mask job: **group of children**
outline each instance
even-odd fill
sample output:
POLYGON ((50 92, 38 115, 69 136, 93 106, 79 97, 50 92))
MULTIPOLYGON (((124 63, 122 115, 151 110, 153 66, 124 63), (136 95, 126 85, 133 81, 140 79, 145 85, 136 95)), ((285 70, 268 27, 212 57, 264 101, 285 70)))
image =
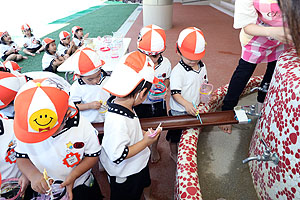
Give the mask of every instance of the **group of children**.
MULTIPOLYGON (((27 24, 21 25, 21 30, 24 35, 23 47, 23 51, 26 55, 35 56, 36 53, 39 54, 43 51, 45 51, 42 60, 42 69, 45 71, 56 72, 58 67, 71 55, 79 48, 84 44, 84 39, 88 38, 88 33, 84 35, 83 32, 83 28, 79 26, 74 26, 72 29, 72 34, 73 36, 71 41, 71 36, 69 32, 65 31, 61 31, 59 34, 60 43, 56 46, 55 40, 51 38, 44 38, 42 41, 32 33, 32 28, 27 24)), ((19 53, 22 48, 18 46, 15 42, 13 42, 11 37, 7 31, 3 32, 0 32, 0 54, 3 61, 19 61, 23 59, 28 59, 28 57, 23 55, 19 53)))
MULTIPOLYGON (((137 43, 137 50, 123 56, 110 75, 101 68, 105 63, 94 50, 86 47, 78 50, 73 54, 72 63, 72 70, 77 78, 71 87, 67 82, 56 76, 40 75, 34 77, 29 74, 25 75, 15 75, 0 67, 0 100, 0 111, 6 107, 13 106, 14 113, 10 120, 0 115, 0 137, 7 138, 0 140, 5 149, 1 148, 1 168, 2 179, 21 176, 20 183, 24 193, 29 182, 33 191, 33 195, 51 193, 51 180, 60 181, 60 186, 65 189, 66 195, 71 199, 102 199, 100 188, 90 169, 99 161, 107 172, 111 191, 111 199, 126 199, 131 200, 140 199, 144 192, 146 199, 150 194, 149 186, 151 182, 148 164, 150 158, 153 163, 158 162, 160 158, 157 148, 157 144, 162 128, 143 130, 138 119, 144 117, 167 116, 166 97, 170 90, 170 115, 196 114, 197 110, 194 106, 200 104, 200 85, 208 81, 205 64, 201 60, 205 53, 205 41, 202 31, 195 27, 186 28, 179 35, 176 47, 180 60, 172 71, 170 61, 162 55, 166 48, 166 35, 163 29, 155 25, 149 25, 141 29, 137 43), (104 122, 104 135, 102 141, 97 137, 99 132, 90 124, 96 122, 104 122), (13 174, 8 173, 13 167, 18 173, 13 174)), ((171 155, 172 159, 177 160, 177 146, 182 131, 169 131, 166 138, 170 143, 171 155)), ((55 53, 55 41, 46 37, 44 48, 46 53, 55 53)), ((65 40, 70 41, 70 35, 63 31, 60 35, 60 45, 64 45, 65 40)), ((62 49, 58 51, 67 54, 69 49, 62 49)), ((77 26, 72 32, 80 31, 77 26)), ((43 47, 36 48, 37 52, 43 47)), ((78 45, 74 39, 74 45, 78 45)))

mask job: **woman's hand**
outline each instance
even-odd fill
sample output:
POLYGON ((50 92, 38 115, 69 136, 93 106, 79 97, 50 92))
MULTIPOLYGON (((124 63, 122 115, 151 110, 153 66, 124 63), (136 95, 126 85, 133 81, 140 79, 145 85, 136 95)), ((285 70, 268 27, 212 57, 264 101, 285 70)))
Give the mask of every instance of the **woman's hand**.
POLYGON ((284 27, 267 27, 268 29, 268 33, 269 37, 271 37, 285 44, 292 44, 292 37, 291 37, 289 29, 284 27))

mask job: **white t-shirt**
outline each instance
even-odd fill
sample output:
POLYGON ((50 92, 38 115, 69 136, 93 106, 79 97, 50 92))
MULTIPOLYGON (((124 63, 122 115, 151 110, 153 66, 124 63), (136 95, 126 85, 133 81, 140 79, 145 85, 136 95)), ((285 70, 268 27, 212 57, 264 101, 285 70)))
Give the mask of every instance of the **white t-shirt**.
MULTIPOLYGON (((84 83, 82 79, 79 79, 75 81, 72 85, 70 89, 70 100, 74 102, 79 102, 83 104, 88 103, 95 101, 102 101, 104 106, 105 104, 106 106, 106 102, 110 95, 109 93, 102 89, 104 84, 108 80, 108 76, 104 76, 99 85, 91 85, 84 83)), ((95 122, 104 122, 105 117, 105 113, 101 112, 101 110, 89 109, 90 110, 86 110, 80 111, 80 114, 87 118, 90 122, 94 123, 95 122)))
POLYGON ((24 44, 27 44, 27 46, 26 48, 32 49, 30 48, 35 48, 39 47, 41 43, 40 39, 36 37, 33 35, 29 38, 24 36, 24 44))
POLYGON ((5 118, 5 117, 0 114, 0 147, 1 145, 0 152, 0 170, 2 178, 2 179, 15 178, 20 177, 21 173, 18 168, 16 162, 16 154, 15 150, 16 144, 16 139, 14 135, 13 128, 13 120, 5 118))
POLYGON ((49 54, 46 50, 45 52, 42 59, 42 66, 43 70, 44 70, 53 64, 55 58, 56 60, 57 56, 58 58, 57 53, 53 55, 49 54))
MULTIPOLYGON (((188 101, 197 105, 200 103, 200 88, 202 84, 208 81, 207 74, 207 72, 205 64, 200 61, 198 65, 200 66, 199 70, 198 71, 194 71, 191 67, 186 65, 181 61, 173 68, 173 69, 171 73, 170 80, 170 87, 171 93, 172 94, 180 93, 183 98, 188 101)), ((173 97, 172 95, 171 95, 170 102, 170 106, 172 110, 174 110, 182 112, 186 111, 183 105, 179 104, 173 97)))
POLYGON ((234 21, 234 25, 233 25, 235 29, 239 29, 244 27, 250 24, 256 24, 258 18, 258 14, 257 11, 254 6, 253 1, 254 0, 236 0, 235 2, 234 21))
MULTIPOLYGON (((159 63, 155 68, 155 76, 163 82, 165 79, 169 79, 170 78, 171 70, 171 64, 168 58, 164 57, 162 57, 159 59, 159 63)), ((144 104, 153 104, 153 101, 150 101, 149 98, 149 93, 148 96, 143 103, 144 104)))
POLYGON ((75 37, 73 37, 73 40, 76 46, 78 47, 82 45, 82 40, 79 39, 75 37))
POLYGON ((13 118, 15 114, 14 107, 14 105, 12 104, 10 104, 4 108, 0 109, 0 112, 4 114, 6 116, 10 118, 13 118))
POLYGON ((0 53, 1 57, 5 56, 5 53, 10 50, 13 49, 17 49, 17 47, 18 47, 16 43, 12 42, 14 43, 12 43, 9 45, 8 45, 1 43, 0 46, 0 53))
POLYGON ((31 79, 35 79, 52 78, 57 79, 59 83, 65 84, 64 85, 65 88, 70 88, 71 86, 64 78, 52 72, 44 71, 33 71, 31 72, 27 72, 22 74, 22 75, 26 75, 26 76, 31 79))
POLYGON ((65 46, 60 43, 59 42, 57 49, 58 55, 63 56, 66 54, 69 48, 69 46, 65 46))
MULTIPOLYGON (((70 173, 80 162, 85 157, 98 157, 100 152, 101 147, 99 143, 97 135, 98 133, 96 129, 83 117, 81 117, 77 114, 74 118, 67 120, 65 128, 57 135, 53 137, 53 136, 41 142, 32 144, 24 143, 18 140, 16 150, 18 158, 28 158, 42 174, 45 168, 49 176, 55 180, 59 180, 64 181, 70 173)), ((79 185, 83 184, 87 180, 92 170, 90 169, 75 180, 74 188, 79 185)))
POLYGON ((100 156, 101 163, 107 172, 110 176, 125 177, 135 174, 139 172, 146 167, 150 156, 150 151, 148 147, 147 147, 137 154, 131 158, 125 159, 128 154, 128 147, 135 144, 143 139, 143 134, 138 117, 132 112, 128 109, 118 104, 110 103, 114 97, 112 97, 108 100, 109 106, 109 110, 106 114, 106 118, 104 124, 104 135, 102 143, 102 148, 100 156))

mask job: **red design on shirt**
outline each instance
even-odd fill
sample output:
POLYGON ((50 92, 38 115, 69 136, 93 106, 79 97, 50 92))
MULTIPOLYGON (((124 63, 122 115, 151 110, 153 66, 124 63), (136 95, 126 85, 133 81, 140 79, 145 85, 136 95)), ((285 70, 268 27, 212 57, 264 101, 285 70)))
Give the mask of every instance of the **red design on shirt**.
POLYGON ((82 142, 78 142, 74 143, 73 147, 76 149, 79 149, 84 147, 84 143, 82 142))
POLYGON ((79 154, 76 152, 75 154, 71 152, 72 153, 67 154, 65 158, 63 160, 63 164, 67 166, 67 167, 71 167, 71 168, 78 164, 79 164, 80 160, 80 154, 79 154))
POLYGON ((10 163, 11 164, 16 163, 16 153, 14 149, 12 149, 7 152, 7 156, 5 157, 5 161, 10 163))

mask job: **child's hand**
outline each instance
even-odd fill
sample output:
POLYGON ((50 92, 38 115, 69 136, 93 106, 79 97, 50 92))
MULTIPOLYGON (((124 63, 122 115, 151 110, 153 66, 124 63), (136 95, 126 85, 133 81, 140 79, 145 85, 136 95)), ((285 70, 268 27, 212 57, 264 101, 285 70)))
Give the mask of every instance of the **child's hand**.
POLYGON ((21 189, 20 196, 23 196, 28 185, 29 185, 29 181, 26 176, 22 174, 19 178, 18 183, 20 185, 21 189))
POLYGON ((71 200, 73 199, 73 195, 72 191, 74 184, 75 180, 75 176, 74 178, 70 173, 65 180, 60 186, 62 187, 60 188, 66 187, 66 190, 68 194, 68 199, 71 200))
POLYGON ((84 39, 88 38, 89 34, 90 33, 86 33, 83 38, 84 39))
POLYGON ((31 182, 31 186, 33 190, 39 193, 44 194, 50 189, 48 186, 47 182, 46 181, 41 173, 37 173, 33 175, 30 180, 31 182))
POLYGON ((89 104, 90 109, 94 109, 97 110, 101 108, 102 103, 99 101, 94 101, 90 103, 89 104))
POLYGON ((193 116, 195 116, 197 111, 197 110, 193 105, 191 102, 187 102, 184 106, 187 113, 193 116))
POLYGON ((208 104, 213 104, 216 100, 217 102, 217 96, 213 93, 210 99, 208 104))
POLYGON ((153 137, 148 136, 150 135, 155 131, 151 128, 149 129, 147 129, 149 130, 145 132, 143 140, 147 143, 148 147, 149 146, 157 140, 159 136, 162 131, 162 128, 159 128, 157 131, 156 135, 153 137))
POLYGON ((74 46, 75 46, 75 42, 72 40, 70 43, 70 48, 74 46))
POLYGON ((68 56, 70 55, 66 54, 63 56, 65 60, 68 58, 70 57, 68 56))

